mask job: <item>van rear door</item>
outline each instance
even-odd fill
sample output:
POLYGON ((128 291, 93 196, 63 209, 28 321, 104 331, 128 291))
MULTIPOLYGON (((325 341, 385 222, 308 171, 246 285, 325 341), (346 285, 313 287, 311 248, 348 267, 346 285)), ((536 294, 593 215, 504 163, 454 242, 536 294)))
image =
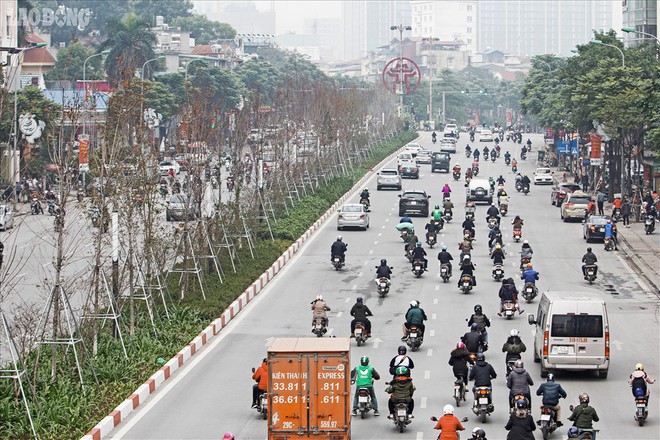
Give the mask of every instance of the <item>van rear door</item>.
POLYGON ((579 303, 578 307, 580 314, 578 318, 578 323, 576 339, 576 364, 601 365, 606 361, 605 345, 606 346, 605 335, 609 330, 607 324, 607 319, 606 312, 601 304, 579 303))
MULTIPOLYGON (((604 318, 602 314, 591 314, 580 311, 580 304, 577 313, 558 314, 552 315, 550 343, 548 361, 554 364, 573 364, 596 365, 602 364, 605 360, 604 337, 604 318)), ((593 305, 583 305, 593 309, 593 305)))

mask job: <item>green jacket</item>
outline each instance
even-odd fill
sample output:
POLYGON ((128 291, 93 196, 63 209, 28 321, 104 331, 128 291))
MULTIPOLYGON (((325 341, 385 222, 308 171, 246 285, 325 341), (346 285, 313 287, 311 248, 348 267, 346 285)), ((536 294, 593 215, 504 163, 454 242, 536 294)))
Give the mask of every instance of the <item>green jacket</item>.
POLYGON ((594 408, 589 406, 587 403, 582 403, 575 408, 572 415, 567 419, 574 422, 574 426, 580 429, 593 429, 592 421, 598 422, 599 418, 594 408))
POLYGON ((418 325, 423 324, 423 321, 427 319, 425 312, 421 308, 417 307, 410 307, 406 314, 406 322, 409 324, 413 324, 418 325))
POLYGON ((390 393, 393 401, 395 402, 399 401, 410 402, 412 398, 415 388, 410 378, 398 378, 392 381, 386 390, 386 392, 390 393))
POLYGON ((378 380, 380 377, 374 367, 370 365, 364 366, 360 365, 355 367, 351 373, 351 380, 355 380, 357 388, 368 387, 373 386, 373 379, 378 380))
POLYGON ((443 212, 439 209, 434 209, 432 212, 432 216, 435 220, 439 220, 442 218, 443 214, 443 212))

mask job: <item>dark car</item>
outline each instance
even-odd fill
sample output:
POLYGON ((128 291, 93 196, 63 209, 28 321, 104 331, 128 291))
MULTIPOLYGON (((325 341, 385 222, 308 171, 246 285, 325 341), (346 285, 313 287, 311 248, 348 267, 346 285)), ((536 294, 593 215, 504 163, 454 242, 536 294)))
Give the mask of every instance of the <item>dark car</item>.
POLYGON ((399 167, 399 173, 402 178, 410 178, 419 179, 419 168, 416 162, 408 161, 402 163, 399 167))
POLYGON ((439 171, 443 171, 449 174, 450 170, 450 154, 446 152, 434 152, 432 156, 431 163, 431 172, 439 171))
POLYGON ((582 189, 579 185, 571 183, 562 183, 554 187, 551 195, 551 204, 560 207, 566 197, 566 195, 573 192, 582 189))
POLYGON ((586 239, 587 243, 591 242, 593 240, 603 240, 605 236, 605 226, 610 218, 609 216, 599 216, 591 215, 583 224, 583 239, 586 239))
POLYGON ((417 214, 426 217, 429 215, 429 197, 424 190, 409 190, 400 195, 399 206, 399 216, 410 215, 417 214))

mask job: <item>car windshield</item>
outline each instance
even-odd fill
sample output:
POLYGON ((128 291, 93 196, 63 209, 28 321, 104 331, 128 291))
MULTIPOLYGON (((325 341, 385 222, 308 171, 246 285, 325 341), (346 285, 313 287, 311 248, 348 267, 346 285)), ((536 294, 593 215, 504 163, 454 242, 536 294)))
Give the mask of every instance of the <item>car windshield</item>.
POLYGON ((582 204, 587 205, 590 201, 590 199, 586 197, 574 197, 569 200, 569 203, 578 204, 582 204))
POLYGON ((0 216, 4 216, 6 212, 7 211, 6 206, 0 206, 0 216))
POLYGON ((449 159, 450 156, 448 154, 444 153, 435 153, 434 156, 437 159, 449 159))
POLYGON ((166 161, 164 161, 160 163, 160 166, 172 166, 172 162, 166 161))
POLYGON ((405 193, 404 196, 405 198, 418 199, 426 199, 426 196, 422 193, 405 193))
POLYGON ((342 211, 345 212, 362 212, 362 208, 363 209, 361 205, 347 205, 342 207, 342 211))
POLYGON ((388 176, 395 176, 397 175, 397 171, 393 170, 382 170, 381 173, 381 175, 388 176))
POLYGON ((591 218, 590 216, 589 222, 590 224, 599 225, 603 225, 607 223, 608 219, 609 218, 605 217, 592 216, 591 218))
POLYGON ((408 153, 403 153, 399 155, 399 159, 404 160, 413 158, 412 157, 412 155, 408 153))
POLYGON ((537 169, 536 173, 539 174, 550 174, 551 172, 551 170, 549 169, 537 169))
POLYGON ((563 185, 559 188, 565 191, 575 191, 580 189, 580 186, 578 185, 563 185))

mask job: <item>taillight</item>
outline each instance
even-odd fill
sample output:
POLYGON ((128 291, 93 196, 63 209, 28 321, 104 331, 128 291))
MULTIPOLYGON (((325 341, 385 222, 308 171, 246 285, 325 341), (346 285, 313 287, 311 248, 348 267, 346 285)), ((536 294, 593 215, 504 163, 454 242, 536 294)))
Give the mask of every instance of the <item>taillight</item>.
POLYGON ((546 330, 544 333, 543 350, 543 354, 544 356, 548 356, 548 350, 549 336, 549 332, 546 330))
POLYGON ((606 331, 605 334, 605 357, 608 358, 610 357, 610 344, 609 331, 606 331))
POLYGON ((343 218, 343 214, 341 213, 339 213, 338 216, 339 219, 342 219, 343 218))
POLYGON ((483 389, 481 389, 480 392, 480 394, 485 395, 487 394, 487 390, 483 389))
POLYGON ((364 219, 365 217, 365 215, 364 214, 360 214, 360 219, 364 219))
POLYGON ((575 203, 567 202, 566 201, 565 206, 569 207, 567 206, 573 206, 574 204, 575 203))

